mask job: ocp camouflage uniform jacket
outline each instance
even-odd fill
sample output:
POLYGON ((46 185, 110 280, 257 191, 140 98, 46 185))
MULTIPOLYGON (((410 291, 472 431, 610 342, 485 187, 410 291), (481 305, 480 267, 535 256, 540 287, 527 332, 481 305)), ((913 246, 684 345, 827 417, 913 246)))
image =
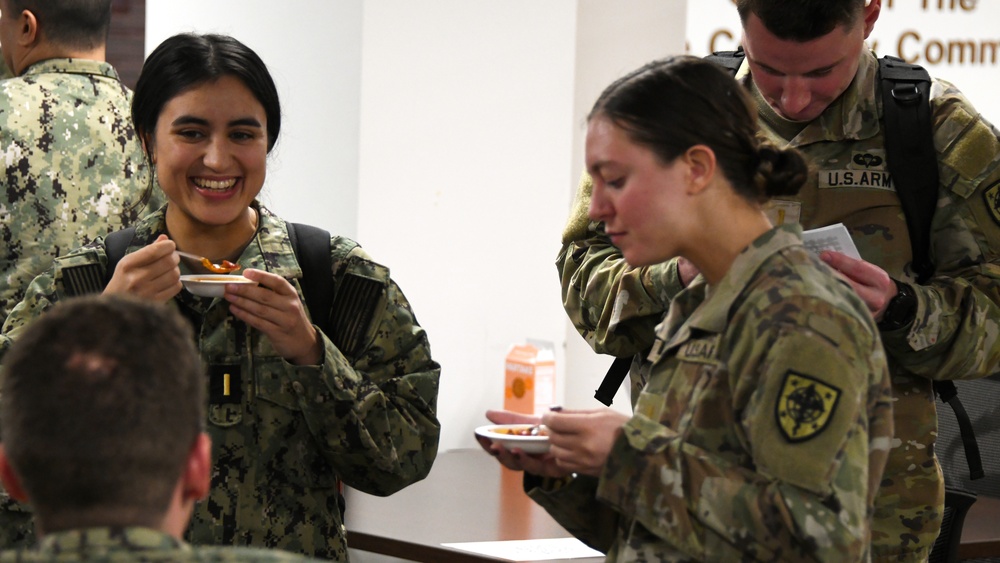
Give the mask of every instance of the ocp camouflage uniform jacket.
POLYGON ((22 297, 32 278, 48 269, 54 258, 109 232, 118 230, 157 208, 165 201, 157 189, 149 206, 139 205, 142 193, 150 182, 141 145, 129 119, 131 93, 120 81, 115 69, 107 63, 76 59, 50 59, 33 64, 19 77, 0 81, 0 239, 0 320, 5 318, 22 297))
POLYGON ((36 548, 0 551, 0 563, 24 562, 29 563, 82 561, 91 563, 136 562, 224 562, 287 563, 318 561, 284 551, 237 547, 194 547, 158 530, 138 527, 120 528, 92 528, 59 532, 47 534, 36 548))
MULTIPOLYGON (((930 93, 940 181, 937 207, 931 229, 931 255, 937 274, 926 285, 916 285, 911 267, 911 246, 903 212, 887 170, 881 121, 881 96, 876 76, 878 65, 873 53, 863 52, 858 73, 848 90, 788 143, 768 126, 769 109, 759 100, 763 131, 781 144, 791 144, 804 152, 816 168, 796 198, 775 204, 771 217, 813 228, 841 222, 847 226, 863 258, 885 269, 891 277, 913 284, 919 305, 913 325, 881 335, 889 360, 894 396, 895 438, 878 498, 873 526, 873 555, 892 560, 926 560, 941 525, 944 481, 934 453, 937 419, 931 379, 973 379, 1000 371, 1000 161, 1000 135, 951 84, 935 80, 930 93)), ((673 295, 680 291, 675 262, 636 269, 627 266, 619 251, 601 234, 601 226, 585 219, 590 197, 589 178, 583 178, 557 261, 562 281, 564 306, 575 326, 597 352, 626 357, 650 349, 655 326, 673 295)), ((745 64, 736 76, 749 86, 749 71, 745 64)))
MULTIPOLYGON (((375 495, 388 495, 427 476, 436 455, 440 428, 435 414, 440 366, 431 358, 427 338, 387 268, 372 261, 355 243, 343 237, 331 238, 335 296, 333 317, 339 333, 325 336, 323 363, 316 366, 293 366, 277 355, 267 337, 231 316, 225 299, 200 298, 183 291, 171 301, 192 321, 208 374, 206 384, 209 388, 208 431, 212 439, 215 468, 210 497, 197 505, 188 536, 190 543, 273 547, 328 559, 346 560, 345 532, 338 504, 338 479, 353 488, 375 495)), ((25 300, 10 314, 0 339, 0 355, 26 323, 67 294, 67 270, 97 266, 102 275, 107 261, 102 238, 95 243, 56 260, 51 271, 33 280, 25 300)), ((262 207, 257 235, 238 259, 240 266, 265 270, 287 278, 298 288, 302 272, 289 243, 285 222, 262 207)), ((163 209, 138 223, 129 252, 149 244, 166 231, 163 209)))
POLYGON ((867 559, 873 498, 890 448, 892 425, 889 375, 885 356, 870 314, 852 289, 802 247, 798 225, 773 228, 742 253, 717 287, 707 287, 702 277, 677 296, 656 332, 655 343, 632 385, 634 416, 625 425, 599 478, 578 477, 560 488, 538 487, 528 492, 572 533, 608 555, 608 561, 855 561, 867 559))

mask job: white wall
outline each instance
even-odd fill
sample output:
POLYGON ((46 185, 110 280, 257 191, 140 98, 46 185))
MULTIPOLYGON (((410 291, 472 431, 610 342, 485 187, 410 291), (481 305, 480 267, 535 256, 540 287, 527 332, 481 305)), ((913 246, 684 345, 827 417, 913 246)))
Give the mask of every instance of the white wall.
POLYGON ((463 0, 367 0, 364 4, 361 110, 359 240, 376 258, 386 263, 412 303, 421 324, 428 330, 433 354, 443 366, 439 402, 443 449, 474 445, 472 428, 485 423, 484 410, 503 404, 503 360, 510 345, 529 337, 561 343, 565 322, 560 304, 558 279, 553 265, 568 181, 566 163, 571 157, 575 4, 573 0, 482 2, 463 0))
MULTIPOLYGON (((602 374, 608 359, 596 357, 575 332, 568 333, 554 261, 571 194, 582 167, 583 117, 602 87, 614 78, 665 51, 662 30, 670 25, 661 0, 637 1, 627 14, 615 14, 604 2, 515 0, 499 3, 442 0, 415 3, 409 0, 368 0, 364 9, 359 236, 369 250, 393 267, 394 277, 405 289, 430 336, 432 348, 443 367, 439 401, 443 448, 473 447, 472 428, 485 422, 483 411, 503 406, 503 361, 509 346, 530 337, 555 342, 560 375, 571 362, 562 351, 568 337, 580 358, 574 364, 595 365, 602 374), (629 37, 613 49, 599 37, 629 37)), ((579 381, 575 378, 556 394, 567 406, 594 406, 593 385, 579 381)))

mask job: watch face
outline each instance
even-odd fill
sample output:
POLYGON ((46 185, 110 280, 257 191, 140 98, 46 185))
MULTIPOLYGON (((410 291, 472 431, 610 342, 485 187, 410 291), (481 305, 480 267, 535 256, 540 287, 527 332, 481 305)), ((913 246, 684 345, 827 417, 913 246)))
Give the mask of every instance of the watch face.
POLYGON ((879 328, 883 330, 893 330, 901 328, 909 324, 915 316, 916 310, 916 299, 910 287, 906 284, 897 281, 897 295, 892 298, 883 314, 881 321, 878 322, 879 328))

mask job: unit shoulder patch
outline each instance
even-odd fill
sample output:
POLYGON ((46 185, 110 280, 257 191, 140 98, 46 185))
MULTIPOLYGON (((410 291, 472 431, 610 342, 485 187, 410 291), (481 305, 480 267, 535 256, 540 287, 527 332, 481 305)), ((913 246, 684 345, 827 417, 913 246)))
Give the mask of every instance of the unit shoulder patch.
POLYGON ((790 442, 802 442, 821 434, 831 420, 842 391, 805 374, 788 371, 781 386, 775 408, 776 422, 783 436, 790 442))

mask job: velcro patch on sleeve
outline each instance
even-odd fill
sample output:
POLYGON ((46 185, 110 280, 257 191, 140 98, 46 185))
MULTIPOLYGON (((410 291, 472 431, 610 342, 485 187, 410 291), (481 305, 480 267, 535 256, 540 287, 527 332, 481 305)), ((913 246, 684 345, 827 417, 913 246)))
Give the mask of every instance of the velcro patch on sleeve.
MULTIPOLYGON (((786 331, 768 347, 762 375, 752 398, 741 414, 742 423, 747 430, 753 452, 754 463, 761 474, 822 494, 830 493, 835 474, 841 466, 847 451, 856 456, 858 448, 867 448, 865 403, 871 376, 866 363, 852 356, 855 349, 846 331, 858 326, 830 322, 834 326, 824 327, 825 332, 798 329, 786 331)), ((850 462, 868 466, 867 454, 850 462)))
MULTIPOLYGON (((942 163, 953 169, 965 180, 972 181, 984 178, 1000 149, 1000 142, 990 126, 978 116, 971 115, 964 108, 958 107, 951 113, 942 130, 956 129, 962 131, 948 145, 944 152, 942 163)), ((962 196, 968 197, 967 193, 962 196)))
POLYGON ((77 296, 102 292, 105 286, 104 281, 105 273, 104 268, 99 264, 92 263, 76 266, 63 267, 61 270, 62 281, 66 294, 70 296, 77 296))
POLYGON ((363 351, 377 309, 381 303, 384 287, 381 281, 353 274, 349 274, 344 277, 335 297, 332 309, 332 334, 328 336, 345 356, 355 358, 363 351))

